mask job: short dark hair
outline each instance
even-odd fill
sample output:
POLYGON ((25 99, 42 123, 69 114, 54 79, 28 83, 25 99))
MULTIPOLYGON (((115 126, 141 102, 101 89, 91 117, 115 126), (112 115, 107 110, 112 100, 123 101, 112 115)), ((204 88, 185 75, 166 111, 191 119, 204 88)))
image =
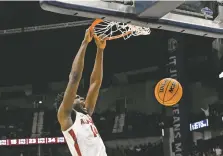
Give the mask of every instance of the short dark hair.
MULTIPOLYGON (((64 96, 64 92, 60 93, 59 93, 55 99, 54 104, 54 108, 55 106, 56 112, 57 112, 63 100, 64 96)), ((73 108, 73 109, 78 110, 79 106, 80 105, 75 104, 73 108)), ((80 98, 85 98, 78 95, 75 96, 78 96, 80 98)))
POLYGON ((60 93, 59 93, 55 99, 54 104, 54 108, 55 106, 56 112, 59 108, 59 107, 63 100, 64 94, 64 92, 60 93))

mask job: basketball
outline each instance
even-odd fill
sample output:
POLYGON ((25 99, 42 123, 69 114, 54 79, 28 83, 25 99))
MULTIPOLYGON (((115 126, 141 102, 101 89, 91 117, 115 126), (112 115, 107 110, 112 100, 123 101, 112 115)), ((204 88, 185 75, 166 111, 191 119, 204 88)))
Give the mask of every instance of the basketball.
POLYGON ((172 106, 178 103, 182 97, 183 93, 183 90, 181 85, 177 80, 170 78, 166 78, 164 79, 163 79, 157 83, 154 92, 155 92, 155 96, 158 102, 163 105, 168 106, 172 106))

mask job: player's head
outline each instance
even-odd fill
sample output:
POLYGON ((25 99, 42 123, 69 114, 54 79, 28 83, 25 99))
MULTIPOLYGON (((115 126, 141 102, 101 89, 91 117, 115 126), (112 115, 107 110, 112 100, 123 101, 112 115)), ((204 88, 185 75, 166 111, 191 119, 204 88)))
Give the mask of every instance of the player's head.
POLYGON ((87 111, 85 107, 85 99, 82 97, 78 95, 77 94, 73 104, 73 106, 74 104, 73 109, 79 112, 83 112, 87 113, 87 111))
MULTIPOLYGON (((75 97, 73 104, 73 109, 79 112, 86 113, 87 113, 87 111, 85 107, 85 100, 84 98, 79 96, 80 95, 76 95, 76 99, 75 97)), ((56 99, 55 101, 55 105, 56 109, 58 109, 63 100, 64 94, 65 93, 62 93, 58 94, 56 99)))

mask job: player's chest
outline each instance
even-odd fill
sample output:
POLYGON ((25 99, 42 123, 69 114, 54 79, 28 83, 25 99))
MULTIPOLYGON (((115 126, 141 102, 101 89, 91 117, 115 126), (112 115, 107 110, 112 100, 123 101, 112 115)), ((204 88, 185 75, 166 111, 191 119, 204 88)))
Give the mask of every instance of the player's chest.
POLYGON ((98 131, 92 120, 90 116, 85 116, 87 115, 83 116, 80 118, 79 119, 79 125, 78 130, 79 128, 78 135, 80 135, 81 138, 92 139, 90 138, 94 139, 98 137, 99 137, 98 131))

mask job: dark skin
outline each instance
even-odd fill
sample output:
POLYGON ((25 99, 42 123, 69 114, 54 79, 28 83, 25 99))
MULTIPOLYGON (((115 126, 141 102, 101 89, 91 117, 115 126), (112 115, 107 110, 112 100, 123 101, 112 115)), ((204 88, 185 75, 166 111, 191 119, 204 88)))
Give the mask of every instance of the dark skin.
POLYGON ((73 109, 76 105, 77 106, 83 111, 87 113, 91 116, 93 114, 94 110, 97 100, 99 94, 99 90, 101 86, 103 75, 103 52, 106 45, 106 41, 103 41, 94 36, 95 42, 97 46, 97 52, 94 66, 90 79, 90 85, 85 101, 84 99, 77 96, 77 92, 78 88, 82 75, 82 74, 84 67, 84 62, 86 50, 88 43, 92 41, 92 36, 89 30, 87 30, 85 36, 85 37, 75 58, 73 62, 71 71, 69 77, 69 81, 67 85, 67 87, 65 91, 63 100, 59 108, 57 116, 59 122, 61 126, 61 130, 64 131, 71 127, 73 123, 71 116, 73 109))

